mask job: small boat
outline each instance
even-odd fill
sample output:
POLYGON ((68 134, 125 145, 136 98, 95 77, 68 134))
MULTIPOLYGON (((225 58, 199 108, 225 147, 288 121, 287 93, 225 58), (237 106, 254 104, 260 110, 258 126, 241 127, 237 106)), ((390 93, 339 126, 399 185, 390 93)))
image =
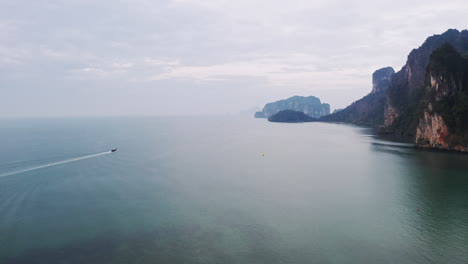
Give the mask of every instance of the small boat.
POLYGON ((111 149, 111 152, 116 152, 117 151, 117 147, 116 149, 111 149))

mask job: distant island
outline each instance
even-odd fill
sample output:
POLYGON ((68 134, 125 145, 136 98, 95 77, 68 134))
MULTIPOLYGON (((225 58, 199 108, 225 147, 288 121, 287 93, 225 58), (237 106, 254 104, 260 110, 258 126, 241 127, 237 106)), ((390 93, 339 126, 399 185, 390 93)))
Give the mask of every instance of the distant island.
POLYGON ((268 118, 283 110, 292 110, 302 112, 310 117, 317 118, 326 115, 330 114, 330 105, 326 103, 322 103, 319 98, 312 96, 305 97, 303 96, 294 96, 287 99, 274 102, 266 104, 262 111, 255 113, 255 118, 268 118))
POLYGON ((304 104, 292 103, 299 100, 298 96, 266 105, 262 112, 257 112, 256 117, 269 117, 282 110, 294 110, 293 112, 287 111, 271 119, 274 120, 293 120, 302 118, 306 115, 316 118, 322 122, 340 122, 376 126, 380 126, 380 133, 408 137, 412 137, 416 145, 420 147, 468 152, 468 30, 460 31, 451 29, 442 34, 431 36, 418 48, 411 51, 405 64, 400 71, 396 72, 390 66, 377 70, 372 77, 373 86, 371 92, 360 100, 354 102, 345 109, 329 114, 329 104, 320 109, 318 97, 311 108, 304 109, 304 104))
POLYGON ((309 116, 304 113, 299 111, 289 110, 283 110, 268 118, 268 121, 273 122, 295 123, 308 122, 312 122, 317 121, 317 119, 309 116))

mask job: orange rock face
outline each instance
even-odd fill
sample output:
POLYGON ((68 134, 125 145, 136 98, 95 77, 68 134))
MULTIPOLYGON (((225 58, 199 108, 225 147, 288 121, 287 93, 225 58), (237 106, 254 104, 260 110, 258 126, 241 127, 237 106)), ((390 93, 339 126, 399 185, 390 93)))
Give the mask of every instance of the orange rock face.
POLYGON ((426 147, 442 149, 449 149, 449 146, 446 140, 446 138, 449 133, 448 128, 440 115, 436 114, 431 114, 428 112, 424 112, 424 118, 421 119, 417 128, 416 135, 416 141, 420 147, 426 147))

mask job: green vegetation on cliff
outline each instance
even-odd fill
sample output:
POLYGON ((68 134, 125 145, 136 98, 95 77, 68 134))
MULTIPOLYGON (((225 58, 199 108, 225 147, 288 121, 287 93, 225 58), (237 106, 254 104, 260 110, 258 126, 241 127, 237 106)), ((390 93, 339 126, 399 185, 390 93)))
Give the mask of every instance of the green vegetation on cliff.
POLYGON ((279 112, 268 118, 268 121, 273 122, 295 123, 306 122, 313 122, 318 120, 303 113, 303 112, 291 110, 284 110, 279 112))
POLYGON ((429 37, 419 48, 413 50, 409 55, 406 63, 401 70, 393 76, 389 87, 387 91, 387 96, 385 114, 385 131, 396 134, 414 136, 421 111, 422 106, 420 104, 426 94, 427 80, 427 70, 430 62, 431 54, 437 49, 447 43, 454 47, 455 50, 463 54, 468 54, 468 30, 459 31, 455 29, 450 29, 442 34, 429 37))
MULTIPOLYGON (((403 114, 396 118, 392 125, 386 128, 384 130, 403 136, 415 136, 415 133, 418 122, 418 118, 422 112, 422 106, 421 99, 424 93, 424 89, 418 89, 411 94, 408 94, 404 99, 400 99, 395 105, 399 110, 403 114)), ((396 96, 393 94, 402 94, 405 92, 400 89, 396 88, 398 89, 393 89, 387 93, 392 95, 390 96, 396 96)))
POLYGON ((386 91, 394 74, 393 68, 389 67, 385 67, 374 72, 372 76, 372 81, 373 87, 371 92, 367 95, 359 100, 354 102, 349 106, 342 110, 326 116, 321 117, 319 120, 329 122, 340 122, 351 123, 361 125, 382 125, 384 122, 384 110, 386 99, 386 91))
POLYGON ((430 58, 430 62, 428 66, 428 78, 435 78, 435 75, 441 79, 444 78, 447 83, 447 87, 439 87, 445 90, 442 97, 439 93, 435 91, 429 94, 428 100, 433 101, 434 112, 440 113, 451 132, 455 134, 463 135, 468 128, 468 59, 463 58, 452 46, 447 43, 434 51, 430 58))
POLYGON ((319 118, 320 121, 331 122, 338 122, 351 123, 359 125, 379 125, 383 124, 384 118, 385 92, 378 92, 376 93, 371 93, 357 101, 353 102, 350 106, 342 110, 326 116, 319 118))

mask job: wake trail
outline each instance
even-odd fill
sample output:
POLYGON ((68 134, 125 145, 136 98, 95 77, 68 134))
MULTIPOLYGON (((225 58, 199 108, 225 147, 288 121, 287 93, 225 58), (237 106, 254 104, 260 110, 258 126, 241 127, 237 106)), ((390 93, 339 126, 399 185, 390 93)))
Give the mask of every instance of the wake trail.
POLYGON ((45 168, 59 165, 63 164, 77 161, 96 157, 112 153, 111 151, 105 151, 107 152, 102 152, 94 154, 88 155, 66 160, 50 163, 43 165, 33 167, 29 168, 6 173, 0 174, 0 178, 8 176, 27 172, 45 168))

